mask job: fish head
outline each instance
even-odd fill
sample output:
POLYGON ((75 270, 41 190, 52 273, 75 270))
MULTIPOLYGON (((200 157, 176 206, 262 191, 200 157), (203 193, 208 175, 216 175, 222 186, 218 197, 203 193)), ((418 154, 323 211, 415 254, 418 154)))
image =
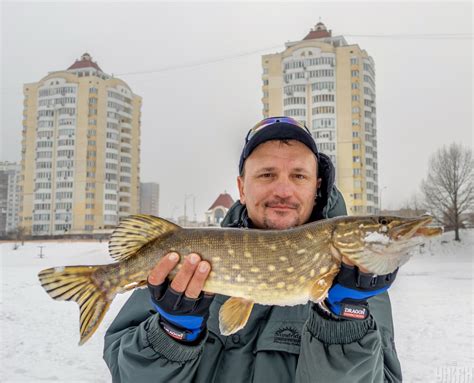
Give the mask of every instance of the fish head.
POLYGON ((406 262, 411 257, 413 248, 420 246, 427 238, 442 234, 443 228, 427 226, 433 221, 431 216, 425 215, 418 217, 376 216, 348 217, 346 221, 342 221, 337 224, 333 232, 333 245, 339 254, 348 258, 358 266, 362 266, 375 274, 389 274, 406 262))

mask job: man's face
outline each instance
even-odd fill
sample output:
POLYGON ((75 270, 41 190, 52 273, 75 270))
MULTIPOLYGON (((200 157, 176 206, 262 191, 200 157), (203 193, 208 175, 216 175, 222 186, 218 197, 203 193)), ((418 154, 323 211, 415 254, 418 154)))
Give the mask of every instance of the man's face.
POLYGON ((307 222, 314 207, 316 192, 322 180, 317 178, 317 168, 316 157, 307 146, 296 140, 289 140, 288 144, 277 140, 265 142, 257 147, 246 160, 244 166, 244 175, 237 177, 241 203, 246 205, 250 219, 257 228, 266 229, 285 229, 297 226, 307 222))

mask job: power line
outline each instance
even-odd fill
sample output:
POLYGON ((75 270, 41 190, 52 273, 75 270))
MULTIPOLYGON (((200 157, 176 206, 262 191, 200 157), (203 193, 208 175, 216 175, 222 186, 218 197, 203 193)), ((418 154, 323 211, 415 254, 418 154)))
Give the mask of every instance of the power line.
POLYGON ((115 76, 133 75, 142 74, 159 73, 173 70, 190 68, 209 64, 237 58, 241 57, 248 56, 270 50, 271 49, 281 48, 282 44, 270 47, 262 48, 257 50, 244 52, 232 55, 222 57, 218 58, 210 59, 197 62, 179 65, 175 65, 161 68, 153 70, 142 71, 130 72, 115 74, 115 76))
MULTIPOLYGON (((191 68, 229 60, 252 55, 258 53, 264 52, 273 49, 282 48, 282 43, 271 47, 263 48, 251 51, 243 52, 218 58, 213 58, 196 62, 179 65, 175 65, 149 70, 129 72, 114 74, 116 76, 130 76, 144 74, 160 73, 175 70, 191 68)), ((401 39, 406 39, 445 40, 472 40, 474 35, 471 33, 457 33, 449 34, 445 33, 443 34, 377 34, 367 35, 345 34, 341 34, 341 36, 355 38, 401 39)))
POLYGON ((442 34, 398 34, 370 35, 345 34, 343 36, 347 37, 368 38, 384 38, 393 39, 391 38, 400 39, 473 39, 473 33, 456 33, 450 34, 444 33, 442 34))

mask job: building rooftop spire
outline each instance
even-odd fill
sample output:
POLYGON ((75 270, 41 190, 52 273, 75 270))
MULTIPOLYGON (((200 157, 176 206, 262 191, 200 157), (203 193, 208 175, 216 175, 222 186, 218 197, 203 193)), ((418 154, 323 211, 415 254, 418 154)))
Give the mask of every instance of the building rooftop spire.
POLYGON ((328 37, 332 37, 332 32, 331 30, 327 30, 326 26, 320 20, 310 31, 303 40, 315 39, 328 37))
POLYGON ((100 68, 96 62, 92 61, 92 58, 90 54, 86 52, 81 56, 80 60, 76 60, 67 70, 81 69, 84 68, 92 68, 97 69, 97 70, 102 72, 101 68, 100 68))

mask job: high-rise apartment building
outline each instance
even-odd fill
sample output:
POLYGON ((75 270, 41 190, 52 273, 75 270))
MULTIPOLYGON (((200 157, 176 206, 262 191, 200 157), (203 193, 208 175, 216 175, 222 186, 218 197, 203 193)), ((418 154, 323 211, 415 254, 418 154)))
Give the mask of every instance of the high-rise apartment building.
POLYGON ((378 183, 375 90, 375 77, 374 62, 367 52, 356 45, 349 45, 343 36, 333 36, 320 21, 301 41, 286 43, 286 49, 279 53, 262 56, 263 78, 263 117, 283 115, 290 116, 306 124, 316 141, 320 151, 329 155, 333 161, 336 168, 336 183, 343 194, 348 206, 348 212, 354 214, 369 214, 378 212, 378 183))
POLYGON ((125 82, 103 72, 86 52, 66 70, 51 72, 37 83, 24 84, 24 98, 21 179, 20 183, 22 198, 20 219, 27 232, 36 235, 88 233, 115 227, 121 217, 138 212, 139 196, 140 129, 141 97, 134 94, 125 82))
POLYGON ((18 182, 20 175, 20 164, 9 162, 0 162, 0 235, 6 234, 13 231, 18 227, 19 219, 19 204, 20 198, 18 182))
POLYGON ((145 214, 153 215, 155 216, 159 216, 159 184, 155 183, 141 183, 140 192, 140 213, 145 214))

